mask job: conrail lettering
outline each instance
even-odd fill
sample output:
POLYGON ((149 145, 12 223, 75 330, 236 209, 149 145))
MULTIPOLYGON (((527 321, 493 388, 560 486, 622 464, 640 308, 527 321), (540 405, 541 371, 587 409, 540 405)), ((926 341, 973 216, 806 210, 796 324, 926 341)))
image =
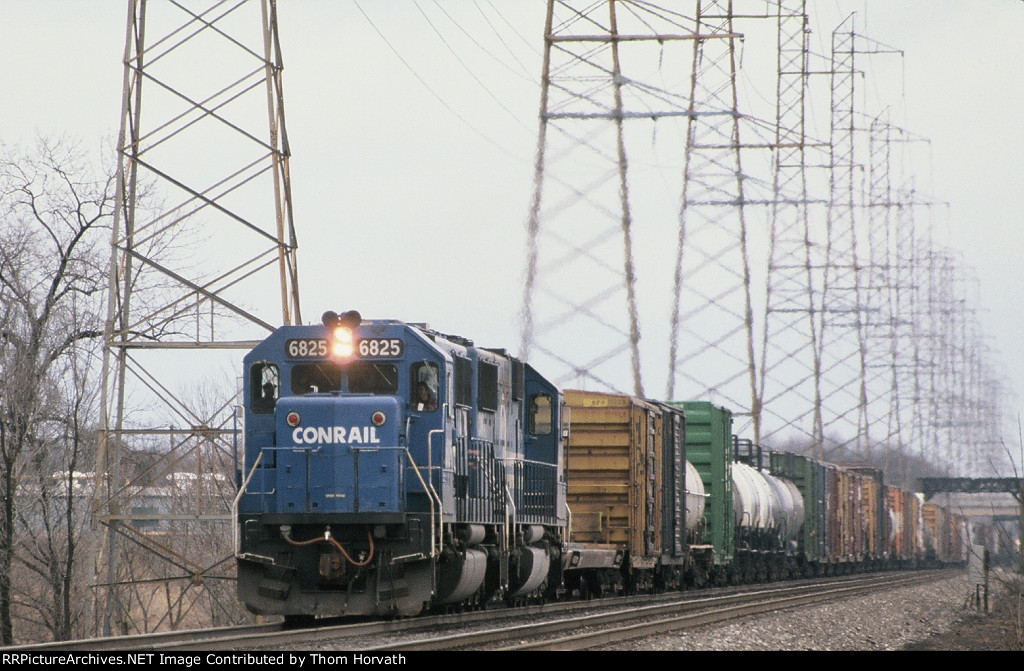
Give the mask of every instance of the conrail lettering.
POLYGON ((295 444, 379 444, 380 440, 377 436, 375 426, 352 427, 334 426, 332 427, 296 427, 292 433, 292 439, 295 444))

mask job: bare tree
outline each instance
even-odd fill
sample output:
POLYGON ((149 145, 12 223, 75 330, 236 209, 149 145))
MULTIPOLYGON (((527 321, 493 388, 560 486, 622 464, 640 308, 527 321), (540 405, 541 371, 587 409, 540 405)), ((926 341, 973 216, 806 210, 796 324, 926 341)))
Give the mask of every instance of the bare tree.
POLYGON ((47 636, 57 641, 83 637, 88 630, 89 561, 79 561, 92 555, 88 545, 91 540, 89 507, 94 479, 85 470, 93 463, 96 448, 97 386, 91 376, 100 343, 95 342, 95 348, 76 347, 55 363, 43 415, 39 417, 21 474, 22 483, 16 529, 18 540, 15 571, 18 579, 12 586, 18 609, 15 621, 25 621, 39 638, 47 636))
POLYGON ((0 517, 0 644, 15 643, 12 577, 22 551, 20 566, 40 578, 50 606, 42 608, 40 598, 21 595, 32 602, 36 617, 59 639, 72 634, 72 588, 81 516, 75 509, 75 470, 81 462, 88 424, 84 410, 92 394, 85 371, 85 343, 96 343, 102 336, 101 306, 106 283, 110 218, 114 207, 114 182, 110 172, 94 168, 79 148, 65 140, 39 140, 31 151, 3 147, 0 157, 0 371, 6 384, 0 392, 0 494, 3 498, 3 513, 0 517), (41 531, 27 545, 18 534, 41 531), (19 516, 18 506, 27 499, 23 494, 35 499, 19 516))

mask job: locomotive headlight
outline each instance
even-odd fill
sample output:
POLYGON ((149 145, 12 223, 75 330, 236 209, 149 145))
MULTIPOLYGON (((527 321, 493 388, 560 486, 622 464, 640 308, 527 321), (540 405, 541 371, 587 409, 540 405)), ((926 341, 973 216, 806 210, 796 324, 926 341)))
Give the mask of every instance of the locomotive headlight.
POLYGON ((380 411, 375 411, 371 417, 371 421, 374 426, 382 426, 386 421, 386 416, 384 412, 380 411))
POLYGON ((286 423, 291 427, 298 426, 301 420, 299 413, 292 411, 286 415, 286 423))
POLYGON ((334 329, 333 335, 334 339, 332 347, 332 352, 336 357, 343 358, 348 358, 352 356, 354 352, 354 336, 352 330, 346 327, 339 327, 334 329))

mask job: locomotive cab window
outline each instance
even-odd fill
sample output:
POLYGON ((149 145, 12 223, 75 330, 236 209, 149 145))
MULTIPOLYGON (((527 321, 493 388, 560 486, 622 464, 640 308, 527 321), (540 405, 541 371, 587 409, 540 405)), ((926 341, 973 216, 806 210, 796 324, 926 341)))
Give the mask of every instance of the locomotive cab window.
POLYGON ((319 362, 315 363, 299 364, 292 367, 290 387, 291 393, 297 395, 316 393, 337 392, 341 390, 341 368, 338 364, 327 362, 319 362))
POLYGON ((337 363, 321 362, 295 365, 292 369, 291 378, 291 393, 298 395, 313 393, 337 393, 343 391, 360 394, 391 395, 398 393, 398 378, 397 367, 393 364, 359 361, 355 361, 343 367, 337 363))
POLYGON ((261 362, 253 365, 250 372, 251 407, 253 412, 259 414, 272 413, 280 392, 280 372, 278 366, 269 363, 261 362))
POLYGON ((351 393, 359 393, 379 395, 395 395, 398 391, 398 375, 396 365, 361 361, 356 361, 348 365, 345 369, 347 384, 347 391, 351 393))
POLYGON ((439 377, 437 364, 424 362, 415 364, 411 367, 410 386, 410 408, 419 412, 432 412, 437 410, 438 404, 439 386, 438 381, 439 377))
POLYGON ((537 394, 530 397, 529 410, 529 432, 535 435, 547 435, 551 434, 553 427, 553 412, 552 397, 547 394, 537 394))

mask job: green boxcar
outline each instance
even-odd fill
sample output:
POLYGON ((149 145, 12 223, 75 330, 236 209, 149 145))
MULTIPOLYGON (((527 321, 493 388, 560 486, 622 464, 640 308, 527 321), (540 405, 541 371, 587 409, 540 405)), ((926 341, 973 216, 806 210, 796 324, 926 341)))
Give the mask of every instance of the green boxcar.
POLYGON ((808 457, 789 453, 774 453, 770 455, 770 474, 791 480, 799 490, 804 500, 805 520, 799 536, 799 551, 809 562, 819 564, 828 563, 828 552, 827 479, 824 466, 808 457))
POLYGON ((683 408, 686 416, 686 459, 696 468, 702 479, 706 496, 703 541, 713 546, 712 565, 721 576, 730 568, 735 552, 735 520, 733 508, 733 489, 731 472, 732 414, 730 410, 702 401, 671 402, 671 404, 683 408))

